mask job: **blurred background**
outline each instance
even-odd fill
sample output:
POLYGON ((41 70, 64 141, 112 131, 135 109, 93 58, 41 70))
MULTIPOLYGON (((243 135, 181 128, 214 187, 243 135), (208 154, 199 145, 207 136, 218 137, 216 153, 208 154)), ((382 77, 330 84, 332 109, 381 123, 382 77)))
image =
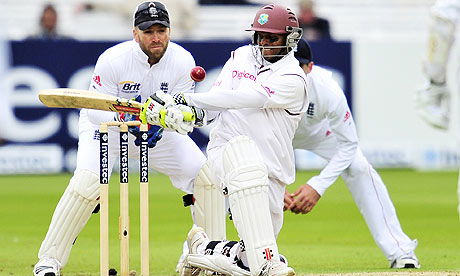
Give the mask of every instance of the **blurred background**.
MULTIPOLYGON (((172 39, 193 53, 197 64, 207 69, 207 79, 196 87, 199 92, 207 91, 232 49, 250 42, 250 33, 244 31, 250 24, 257 9, 263 4, 278 3, 291 7, 298 15, 305 37, 312 43, 314 62, 333 71, 335 77, 344 89, 355 119, 363 150, 370 162, 377 168, 413 168, 419 170, 450 170, 459 168, 458 146, 456 142, 457 126, 445 133, 431 128, 417 116, 414 106, 414 91, 423 86, 422 62, 428 34, 429 9, 435 0, 287 0, 283 1, 217 0, 164 0, 172 20, 172 39)), ((61 110, 45 108, 38 100, 37 94, 40 89, 63 87, 87 89, 96 59, 107 48, 121 41, 132 39, 132 14, 139 0, 0 0, 0 100, 0 174, 35 173, 50 173, 74 170, 76 154, 78 110, 61 110)), ((324 161, 306 151, 297 151, 296 156, 298 170, 321 168, 324 161)), ((457 110, 458 84, 458 53, 449 64, 450 86, 453 92, 452 110, 457 110)), ((194 130, 192 137, 204 150, 207 140, 207 129, 194 130)), ((456 117, 451 125, 460 125, 456 117)))

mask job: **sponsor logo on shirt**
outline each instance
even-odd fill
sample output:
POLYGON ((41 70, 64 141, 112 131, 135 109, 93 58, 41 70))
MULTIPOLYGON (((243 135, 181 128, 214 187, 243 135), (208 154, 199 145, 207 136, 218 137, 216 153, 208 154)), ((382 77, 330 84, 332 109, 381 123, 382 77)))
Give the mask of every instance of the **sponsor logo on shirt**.
POLYGON ((138 93, 141 84, 131 81, 124 81, 117 84, 122 85, 121 90, 125 93, 138 93))
POLYGON ((351 116, 350 112, 348 111, 347 111, 344 117, 343 123, 344 122, 346 122, 351 116))
POLYGON ((99 75, 95 75, 94 77, 93 75, 93 80, 97 85, 102 86, 101 81, 101 79, 99 75))
POLYGON ((271 90, 269 87, 261 85, 270 97, 272 94, 275 94, 275 91, 271 90))
POLYGON ((249 79, 253 81, 257 80, 255 79, 257 78, 253 75, 245 71, 242 72, 237 70, 234 70, 232 73, 232 78, 237 78, 239 80, 243 78, 249 79))

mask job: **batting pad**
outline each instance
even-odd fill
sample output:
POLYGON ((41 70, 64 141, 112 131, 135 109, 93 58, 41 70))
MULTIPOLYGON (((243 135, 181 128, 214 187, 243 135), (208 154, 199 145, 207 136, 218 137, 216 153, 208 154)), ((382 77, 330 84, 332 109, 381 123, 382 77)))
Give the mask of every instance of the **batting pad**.
POLYGON ((86 224, 98 202, 99 190, 99 178, 97 174, 87 170, 80 170, 75 173, 59 202, 52 217, 51 223, 45 238, 41 245, 38 255, 39 259, 49 257, 57 259, 63 266, 67 263, 71 248, 76 238, 86 224))
POLYGON ((234 223, 240 237, 243 241, 248 260, 250 270, 253 275, 257 275, 265 262, 272 259, 279 260, 279 256, 272 224, 269 207, 268 188, 268 173, 260 152, 256 144, 248 136, 238 136, 230 141, 226 146, 223 153, 224 180, 228 191, 229 203, 234 223))
POLYGON ((225 199, 207 163, 206 162, 199 172, 194 185, 194 191, 193 193, 195 201, 192 206, 195 223, 198 226, 203 228, 211 240, 226 240, 226 222, 225 199))

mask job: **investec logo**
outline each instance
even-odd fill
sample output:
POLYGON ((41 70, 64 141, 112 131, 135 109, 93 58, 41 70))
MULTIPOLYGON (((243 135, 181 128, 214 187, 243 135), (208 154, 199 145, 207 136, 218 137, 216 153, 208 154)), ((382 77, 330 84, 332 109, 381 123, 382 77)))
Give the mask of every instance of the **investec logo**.
POLYGON ((120 183, 128 183, 128 134, 126 133, 122 133, 120 137, 120 183))
POLYGON ((132 81, 124 81, 117 84, 122 85, 121 90, 126 93, 137 93, 139 90, 141 84, 140 83, 136 83, 132 81))
POLYGON ((140 149, 140 182, 148 182, 148 140, 147 142, 148 136, 146 132, 144 132, 141 136, 142 142, 141 140, 140 149))
POLYGON ((108 133, 102 133, 101 137, 100 138, 100 164, 100 183, 103 184, 108 184, 109 177, 108 162, 108 133))

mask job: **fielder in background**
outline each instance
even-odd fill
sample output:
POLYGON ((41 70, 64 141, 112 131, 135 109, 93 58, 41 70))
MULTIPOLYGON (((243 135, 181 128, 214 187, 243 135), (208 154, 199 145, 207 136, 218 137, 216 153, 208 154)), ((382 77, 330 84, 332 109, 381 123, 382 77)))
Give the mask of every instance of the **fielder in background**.
POLYGON ((446 73, 448 62, 455 36, 456 26, 460 18, 460 2, 456 0, 438 0, 431 9, 430 18, 429 40, 423 69, 427 79, 426 87, 416 92, 416 101, 418 113, 422 119, 432 126, 440 129, 447 130, 449 126, 450 118, 450 93, 448 89, 446 73))
MULTIPOLYGON (((180 46, 170 41, 170 23, 168 13, 164 5, 159 2, 143 2, 136 8, 134 16, 133 40, 118 44, 106 50, 97 61, 89 90, 129 99, 140 96, 144 100, 156 91, 161 90, 163 95, 194 91, 194 83, 190 78, 190 71, 195 65, 194 59, 190 53, 180 46)), ((99 135, 98 127, 100 123, 114 120, 114 116, 119 120, 132 120, 136 118, 99 110, 82 109, 80 113, 79 128, 79 142, 76 170, 54 212, 49 229, 38 253, 39 261, 34 268, 34 276, 59 276, 61 268, 66 265, 73 244, 98 204, 99 198, 99 135)), ((175 187, 187 193, 193 193, 193 181, 206 159, 201 151, 186 133, 192 129, 192 125, 186 125, 187 129, 182 128, 176 124, 182 120, 180 110, 170 107, 167 113, 175 115, 173 120, 162 121, 165 126, 176 129, 179 133, 152 126, 149 131, 149 146, 154 148, 149 151, 149 164, 151 168, 169 176, 172 183, 175 187)), ((110 129, 109 170, 110 174, 119 149, 118 129, 110 129)), ((139 141, 132 136, 129 147, 130 157, 138 158, 139 149, 135 144, 139 141)), ((131 132, 136 133, 135 127, 131 132)))
MULTIPOLYGON (((428 46, 423 69, 428 80, 425 88, 416 92, 416 104, 418 113, 429 125, 444 130, 448 130, 451 116, 451 101, 450 92, 448 88, 448 83, 452 83, 458 90, 460 85, 458 78, 450 81, 447 77, 447 70, 449 58, 452 54, 452 47, 455 40, 456 29, 460 19, 460 1, 456 0, 438 0, 431 9, 430 16, 430 24, 428 46)), ((460 217, 460 174, 459 172, 458 187, 458 212, 460 217)), ((460 147, 460 140, 457 145, 460 147)), ((454 114, 458 116, 458 111, 454 114)), ((456 138, 460 137, 458 133, 456 138)))
MULTIPOLYGON (((302 114, 308 106, 307 83, 306 77, 294 56, 293 50, 302 34, 295 14, 286 6, 269 4, 259 9, 255 15, 251 28, 247 31, 253 31, 252 45, 243 46, 232 52, 210 92, 197 94, 187 93, 175 101, 195 109, 199 108, 219 112, 211 132, 207 152, 210 169, 228 198, 234 224, 241 240, 240 245, 244 247, 244 255, 238 250, 228 251, 236 242, 210 242, 202 228, 193 228, 188 235, 190 254, 185 258, 188 263, 181 272, 182 276, 196 274, 189 269, 196 267, 229 275, 249 274, 254 275, 295 275, 294 270, 280 260, 276 238, 282 226, 283 220, 283 198, 286 185, 291 184, 295 178, 295 167, 292 140, 302 114)), ((146 116, 149 122, 154 124, 158 115, 147 103, 146 116)))
POLYGON ((311 84, 309 92, 309 108, 302 118, 293 140, 294 148, 308 150, 322 157, 328 161, 327 165, 323 168, 319 175, 313 177, 291 194, 286 191, 284 199, 285 209, 297 213, 305 214, 311 211, 325 192, 337 179, 339 175, 342 177, 367 224, 375 241, 389 261, 391 268, 419 268, 420 264, 414 252, 418 242, 409 238, 403 231, 397 217, 395 209, 383 181, 364 156, 358 144, 358 138, 354 122, 343 91, 332 77, 332 73, 314 64, 310 47, 306 41, 302 39, 299 43, 295 55, 311 84))

